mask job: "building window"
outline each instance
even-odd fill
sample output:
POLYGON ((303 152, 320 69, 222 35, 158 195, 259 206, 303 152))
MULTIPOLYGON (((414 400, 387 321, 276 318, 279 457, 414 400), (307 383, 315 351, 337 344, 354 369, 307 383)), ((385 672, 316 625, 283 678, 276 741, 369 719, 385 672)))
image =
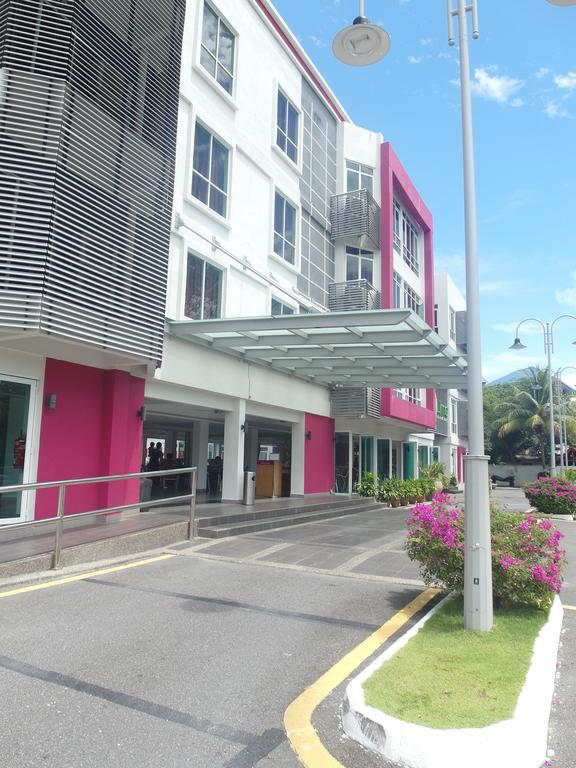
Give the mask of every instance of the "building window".
POLYGON ((189 252, 188 257, 185 302, 185 316, 195 320, 220 318, 221 309, 222 271, 189 252))
POLYGON ((421 390, 417 388, 409 387, 411 388, 396 388, 393 390, 394 396, 398 398, 403 399, 413 404, 417 405, 421 405, 421 390))
POLYGON ((438 304, 434 304, 434 329, 435 333, 438 333, 438 308, 439 310, 438 304))
POLYGON ((295 265, 296 223, 296 208, 287 201, 280 193, 276 192, 275 196, 274 219, 274 252, 290 264, 295 265))
POLYGON ((271 304, 271 313, 273 316, 290 315, 295 314, 295 310, 291 307, 273 298, 272 297, 271 304))
POLYGON ((457 434, 458 432, 457 404, 457 400, 453 398, 450 398, 450 429, 452 434, 457 434))
POLYGON ((197 121, 195 129, 193 161, 192 195, 224 218, 227 214, 227 203, 229 150, 197 121))
POLYGON ((423 317, 423 304, 421 299, 408 283, 404 282, 403 294, 404 298, 403 307, 410 309, 420 316, 423 317))
POLYGON ((299 114, 297 110, 294 106, 280 90, 278 90, 277 111, 277 129, 276 142, 278 147, 296 164, 298 160, 298 143, 299 121, 299 114))
POLYGON ((418 231, 403 211, 402 226, 403 241, 402 254, 404 260, 416 275, 419 275, 418 244, 418 231))
POLYGON ((394 249, 400 254, 402 249, 401 230, 401 224, 402 214, 401 209, 398 202, 394 199, 393 208, 393 215, 394 249))
POLYGON ((346 281, 353 281, 363 279, 367 280, 371 284, 373 284, 373 252, 350 246, 346 246, 346 281))
POLYGON ((449 320, 450 324, 449 331, 450 339, 454 341, 456 340, 456 314, 453 308, 450 305, 449 310, 449 320))
POLYGON ((235 36, 228 27, 212 9, 209 5, 205 3, 203 11, 202 36, 200 58, 200 62, 203 67, 228 93, 232 94, 233 87, 235 36))
POLYGON ((373 195, 373 168, 353 161, 346 160, 347 184, 347 192, 354 191, 361 189, 365 189, 373 195))
POLYGON ((400 308, 403 306, 402 301, 402 280, 398 273, 394 272, 393 283, 393 293, 394 291, 393 300, 393 304, 394 308, 400 308))

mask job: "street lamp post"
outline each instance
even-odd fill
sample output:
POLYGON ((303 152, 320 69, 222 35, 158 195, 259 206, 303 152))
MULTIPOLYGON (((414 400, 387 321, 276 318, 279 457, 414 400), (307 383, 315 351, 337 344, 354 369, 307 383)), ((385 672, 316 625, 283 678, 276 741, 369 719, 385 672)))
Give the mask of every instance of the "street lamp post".
POLYGON ((559 420, 560 448, 560 465, 562 470, 568 467, 568 442, 567 435, 566 412, 562 389, 562 381, 561 377, 563 372, 570 369, 576 370, 576 367, 568 365, 560 369, 556 373, 557 392, 558 398, 559 420))
POLYGON ((521 321, 517 326, 514 342, 509 349, 519 350, 527 348, 521 341, 519 335, 519 330, 522 325, 527 322, 536 322, 542 327, 544 335, 544 349, 547 356, 548 392, 549 400, 549 423, 550 455, 550 472, 552 476, 556 476, 555 435, 554 408, 553 377, 552 370, 552 354, 554 350, 554 346, 553 331, 555 323, 559 320, 565 318, 571 318, 576 320, 576 316, 568 315, 560 315, 551 322, 544 322, 536 318, 527 318, 521 321))
MULTIPOLYGON (((458 18, 459 35, 464 189, 466 286, 468 334, 469 451, 466 460, 465 511, 464 602, 464 626, 469 629, 488 631, 493 627, 493 613, 488 458, 484 454, 483 397, 482 388, 479 281, 478 272, 476 204, 471 93, 467 25, 467 13, 472 12, 473 38, 478 38, 477 8, 476 0, 467 5, 465 0, 458 0, 454 9, 451 0, 447 0, 449 35, 449 44, 454 45, 453 18, 458 18)), ((333 53, 344 63, 359 66, 373 63, 387 54, 390 48, 390 37, 385 31, 369 22, 365 15, 364 0, 360 0, 358 17, 337 35, 333 43, 333 53)))

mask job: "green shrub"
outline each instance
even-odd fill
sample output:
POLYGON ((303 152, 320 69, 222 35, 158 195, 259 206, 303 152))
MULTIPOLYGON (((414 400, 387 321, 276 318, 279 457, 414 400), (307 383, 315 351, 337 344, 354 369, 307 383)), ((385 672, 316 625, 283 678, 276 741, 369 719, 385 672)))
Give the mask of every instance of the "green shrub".
MULTIPOLYGON (((493 511, 491 517, 493 592, 495 600, 502 604, 525 604, 545 610, 561 587, 565 553, 558 547, 563 534, 554 529, 550 521, 515 513, 493 511)), ((446 494, 436 493, 432 503, 415 505, 408 521, 408 536, 405 546, 409 558, 419 562, 424 582, 462 593, 464 588, 464 513, 462 507, 452 504, 446 494)))
POLYGON ((564 476, 567 481, 576 484, 576 468, 567 468, 564 473, 564 476))
POLYGON ((565 479, 548 477, 529 483, 524 486, 524 492, 531 505, 537 509, 540 514, 564 514, 571 515, 576 514, 576 485, 565 479))
POLYGON ((366 497, 373 497, 377 496, 379 483, 378 480, 373 473, 365 473, 362 478, 362 480, 355 485, 355 491, 360 495, 366 497))

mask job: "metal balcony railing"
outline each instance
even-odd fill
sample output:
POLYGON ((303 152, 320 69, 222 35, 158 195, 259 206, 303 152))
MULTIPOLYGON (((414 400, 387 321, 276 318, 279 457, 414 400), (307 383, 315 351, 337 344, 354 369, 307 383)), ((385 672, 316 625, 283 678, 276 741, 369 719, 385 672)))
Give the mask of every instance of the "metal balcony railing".
POLYGON ((196 535, 195 504, 197 467, 182 468, 76 479, 15 485, 0 487, 0 494, 25 493, 43 489, 58 488, 58 503, 56 516, 20 523, 11 523, 3 529, 5 532, 20 528, 30 528, 55 523, 55 528, 52 565, 53 570, 59 568, 63 543, 64 526, 66 521, 78 520, 80 518, 130 510, 143 510, 166 504, 167 499, 161 498, 149 501, 141 501, 114 506, 91 511, 71 514, 65 517, 66 489, 71 486, 96 484, 124 480, 140 480, 148 478, 160 478, 168 476, 190 475, 190 493, 169 497, 169 503, 184 502, 189 505, 189 521, 188 536, 190 540, 196 535))
POLYGON ((333 389, 330 394, 331 406, 331 415, 333 418, 338 417, 348 417, 352 418, 363 417, 368 417, 379 418, 381 415, 381 390, 377 388, 342 387, 333 389))
POLYGON ((380 207, 368 190, 362 189, 337 195, 331 197, 331 233, 332 239, 366 236, 370 241, 373 247, 378 250, 380 249, 380 207))
POLYGON ((360 311, 380 309, 380 295, 378 290, 365 279, 334 283, 329 285, 328 307, 330 311, 360 311))

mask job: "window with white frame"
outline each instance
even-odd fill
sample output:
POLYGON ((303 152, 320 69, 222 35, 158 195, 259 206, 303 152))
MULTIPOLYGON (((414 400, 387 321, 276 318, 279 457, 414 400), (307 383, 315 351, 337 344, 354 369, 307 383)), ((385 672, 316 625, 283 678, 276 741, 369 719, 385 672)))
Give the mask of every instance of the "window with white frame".
POLYGON ((400 255, 402 248, 401 228, 402 212, 399 203, 394 199, 393 206, 393 234, 394 248, 400 255))
POLYGON ((453 398, 450 398, 450 429, 452 434, 458 434, 458 425, 457 404, 457 400, 453 398))
POLYGON ((421 299, 414 289, 404 280, 403 293, 404 302, 403 303, 404 308, 410 309, 420 316, 423 316, 423 304, 421 299))
POLYGON ((217 14, 210 5, 204 2, 202 25, 202 32, 200 58, 200 62, 202 66, 228 94, 232 94, 233 89, 234 71, 235 37, 233 33, 217 14))
POLYGON ((191 253, 188 254, 184 315, 195 320, 219 318, 221 314, 222 277, 222 271, 216 267, 191 253))
POLYGON ((400 308, 403 306, 402 299, 402 279, 397 272, 394 272, 393 279, 393 304, 394 308, 400 308))
POLYGON ((273 316, 290 315, 296 314, 294 308, 276 299, 272 298, 271 303, 271 313, 273 316))
POLYGON ((450 339, 454 341, 456 340, 456 314, 454 309, 450 305, 449 310, 449 331, 450 339))
POLYGON ((417 405, 421 405, 422 401, 421 394, 421 390, 417 388, 411 387, 409 388, 396 388, 393 390, 394 396, 398 398, 403 399, 413 404, 417 405))
POLYGON ((229 149, 201 124, 197 122, 195 127, 193 160, 192 195, 224 218, 227 214, 229 149))
POLYGON ((365 189, 373 195, 373 168, 351 160, 346 160, 347 186, 347 192, 354 191, 361 189, 365 189))
POLYGON ((276 144, 294 163, 298 163, 299 112, 279 88, 277 100, 277 121, 276 144))
POLYGON ((402 239, 403 237, 402 254, 404 260, 415 274, 419 276, 418 238, 418 231, 414 224, 413 224, 403 211, 402 214, 402 239))
POLYGON ((373 284, 373 252, 351 246, 346 246, 346 281, 353 281, 363 279, 367 280, 371 284, 373 284))
POLYGON ((273 248, 275 253, 290 264, 295 266, 296 258, 296 208, 277 191, 275 193, 274 216, 274 241, 273 248))

